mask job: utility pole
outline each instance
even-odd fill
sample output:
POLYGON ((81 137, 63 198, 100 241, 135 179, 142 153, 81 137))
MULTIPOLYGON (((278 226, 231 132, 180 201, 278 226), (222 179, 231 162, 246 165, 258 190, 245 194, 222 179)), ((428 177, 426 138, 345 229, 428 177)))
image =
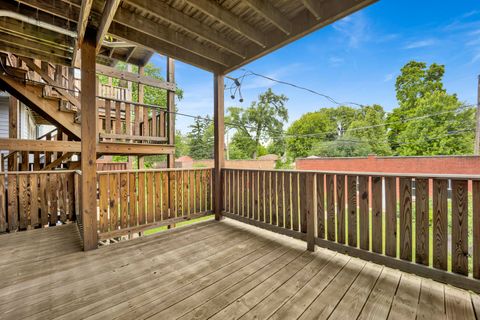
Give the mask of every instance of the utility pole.
POLYGON ((476 155, 480 155, 480 76, 479 74, 478 80, 477 99, 477 103, 476 122, 475 141, 474 150, 474 154, 476 155))

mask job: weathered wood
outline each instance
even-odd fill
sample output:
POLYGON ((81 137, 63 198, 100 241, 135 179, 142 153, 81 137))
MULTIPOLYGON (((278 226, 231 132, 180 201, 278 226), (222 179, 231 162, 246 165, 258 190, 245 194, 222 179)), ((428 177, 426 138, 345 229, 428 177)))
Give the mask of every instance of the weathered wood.
POLYGON ((299 175, 299 193, 301 197, 300 205, 300 209, 299 214, 300 212, 300 230, 303 234, 307 232, 307 221, 306 202, 304 198, 303 200, 303 195, 307 194, 306 193, 306 174, 302 173, 300 174, 299 175))
POLYGON ((412 259, 412 182, 411 178, 400 178, 400 259, 411 261, 412 259))
POLYGON ((348 243, 350 246, 357 247, 357 212, 358 214, 357 205, 358 201, 357 200, 357 177, 349 175, 347 177, 347 188, 348 210, 348 243))
POLYGON ((284 191, 285 213, 285 226, 283 226, 287 229, 291 229, 292 223, 291 224, 292 217, 291 192, 291 173, 286 172, 288 173, 284 173, 284 191))
POLYGON ((271 198, 276 194, 272 193, 271 186, 271 173, 272 172, 268 171, 263 174, 265 174, 264 179, 264 184, 265 202, 264 207, 265 205, 265 223, 270 223, 271 221, 271 206, 272 200, 271 198))
POLYGON ((335 176, 328 174, 326 177, 326 192, 327 214, 327 239, 331 241, 336 241, 335 213, 335 184, 334 186, 335 180, 335 176))
MULTIPOLYGON (((472 258, 473 262, 473 277, 479 279, 480 277, 480 181, 472 181, 472 203, 473 201, 472 207, 473 211, 472 215, 473 231, 473 254, 472 258)), ((1 186, 1 179, 0 181, 0 188, 1 186)))
POLYGON ((416 262, 425 265, 429 265, 429 243, 430 245, 429 238, 429 179, 416 179, 415 184, 416 191, 415 196, 415 222, 416 244, 416 262))
POLYGON ((162 175, 162 221, 167 219, 169 214, 169 175, 167 172, 163 172, 162 175))
POLYGON ((397 179, 394 177, 385 177, 385 243, 385 255, 393 257, 397 257, 397 179))
POLYGON ((382 219, 383 213, 382 203, 383 199, 382 184, 382 177, 378 176, 371 177, 372 185, 372 251, 378 253, 382 253, 383 231, 382 219))
POLYGON ((468 180, 452 180, 452 238, 451 242, 452 248, 451 247, 452 261, 452 272, 459 273, 459 274, 468 275, 468 180))
MULTIPOLYGON (((95 32, 90 31, 86 32, 83 44, 81 40, 87 19, 89 10, 82 10, 83 18, 79 24, 79 37, 77 40, 81 45, 81 55, 82 59, 81 74, 81 100, 82 110, 81 133, 81 161, 82 177, 81 181, 82 197, 82 214, 83 230, 84 250, 90 250, 97 247, 97 205, 95 200, 97 188, 96 183, 96 147, 98 138, 97 133, 97 127, 98 113, 95 102, 96 98, 95 46, 96 36, 95 32)), ((91 5, 92 0, 84 1, 91 5)))
POLYGON ((155 191, 153 183, 154 183, 153 177, 153 173, 151 172, 147 172, 146 175, 146 202, 147 200, 146 211, 147 223, 151 223, 154 222, 154 215, 155 217, 154 208, 154 193, 155 191))
POLYGON ((277 215, 276 224, 280 227, 284 227, 284 211, 285 207, 284 202, 284 174, 281 172, 277 172, 276 175, 277 191, 276 189, 277 197, 277 215))
POLYGON ((307 245, 307 251, 315 251, 315 239, 316 235, 315 232, 317 220, 317 205, 316 203, 317 199, 316 184, 317 186, 316 180, 317 176, 313 173, 306 173, 306 177, 305 182, 306 183, 305 190, 306 216, 307 231, 306 229, 307 237, 306 236, 307 245))
POLYGON ((291 175, 292 181, 292 211, 291 209, 292 215, 292 229, 295 231, 299 231, 299 202, 298 181, 298 173, 292 173, 292 177, 291 175))
POLYGON ((19 200, 18 204, 19 212, 19 229, 23 230, 27 228, 28 224, 29 203, 30 199, 28 192, 28 185, 29 175, 18 175, 18 192, 19 200))
POLYGON ((118 229, 119 225, 119 181, 118 176, 119 178, 119 173, 109 174, 109 223, 111 232, 118 229))
POLYGON ((51 174, 49 176, 49 188, 50 186, 49 195, 49 211, 50 217, 49 222, 50 226, 55 226, 58 220, 58 179, 57 175, 51 174))
MULTIPOLYGON (((146 191, 145 178, 146 180, 145 174, 146 176, 145 172, 139 172, 137 176, 138 176, 137 184, 138 200, 138 224, 141 225, 145 224, 147 220, 145 209, 146 207, 146 199, 145 195, 146 191)), ((174 193, 175 188, 171 188, 169 192, 174 193)))
POLYGON ((128 226, 129 219, 128 214, 129 207, 128 200, 129 194, 128 177, 128 173, 120 173, 119 176, 119 186, 120 192, 119 196, 120 200, 120 228, 127 228, 128 226))
MULTIPOLYGON (((154 192, 155 210, 154 215, 155 221, 161 221, 162 219, 162 203, 161 199, 162 191, 161 192, 162 185, 161 172, 155 172, 154 175, 154 192)), ((189 188, 188 179, 189 171, 185 171, 184 174, 186 175, 186 179, 184 180, 187 185, 187 192, 184 194, 188 197, 189 188)), ((188 211, 188 215, 190 215, 190 211, 188 211)), ((188 198, 187 201, 188 203, 188 198)))
POLYGON ((99 176, 98 180, 99 186, 99 223, 98 228, 100 233, 103 233, 109 230, 108 218, 109 198, 108 193, 109 189, 108 174, 103 174, 99 176))
POLYGON ((346 220, 346 210, 345 203, 346 205, 345 196, 345 175, 336 175, 336 198, 337 204, 336 208, 337 208, 336 212, 337 230, 337 242, 345 244, 346 242, 345 224, 346 220))
POLYGON ((368 176, 359 176, 359 224, 360 248, 364 250, 369 250, 370 246, 370 232, 369 213, 370 209, 369 204, 369 180, 368 176))
MULTIPOLYGON (((220 221, 221 217, 221 211, 223 206, 222 199, 222 188, 221 177, 222 175, 221 170, 224 165, 224 75, 215 74, 214 77, 214 170, 213 174, 215 180, 213 185, 214 191, 213 195, 215 219, 220 221)), ((170 124, 173 121, 169 121, 170 124)))

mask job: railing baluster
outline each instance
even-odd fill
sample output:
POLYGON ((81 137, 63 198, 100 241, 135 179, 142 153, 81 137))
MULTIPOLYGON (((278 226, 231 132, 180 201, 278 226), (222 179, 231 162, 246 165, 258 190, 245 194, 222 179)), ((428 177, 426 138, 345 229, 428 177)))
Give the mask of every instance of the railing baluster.
POLYGON ((357 187, 357 176, 348 175, 347 178, 347 186, 348 208, 348 243, 350 246, 357 247, 357 187))
POLYGON ((335 194, 335 188, 334 183, 335 176, 330 174, 326 175, 326 188, 327 210, 327 239, 331 241, 336 241, 335 232, 335 194))
POLYGON ((374 176, 371 178, 372 182, 372 244, 372 251, 378 253, 382 253, 383 231, 382 219, 383 211, 382 204, 383 198, 382 191, 382 177, 378 176, 374 176))
POLYGON ((344 244, 346 243, 345 228, 345 217, 346 213, 345 202, 345 175, 336 175, 337 207, 336 215, 337 221, 337 242, 344 244))
POLYGON ((404 260, 411 261, 412 259, 412 178, 400 178, 400 258, 404 260))
POLYGON ((429 265, 429 193, 429 179, 416 179, 415 186, 415 203, 416 207, 415 212, 415 220, 416 242, 416 252, 415 259, 416 257, 416 262, 425 265, 429 265))
POLYGON ((119 177, 120 191, 120 224, 121 228, 127 228, 128 224, 128 194, 129 190, 128 185, 128 173, 121 172, 119 177))
POLYGON ((369 176, 359 176, 359 220, 360 248, 364 250, 369 250, 370 246, 370 232, 369 213, 370 209, 369 204, 369 187, 368 189, 369 181, 369 176))
MULTIPOLYGON (((307 232, 307 216, 306 199, 302 199, 302 201, 300 201, 300 230, 303 234, 307 232)), ((306 178, 307 174, 302 172, 299 176, 299 193, 301 196, 303 198, 307 191, 306 189, 306 185, 307 181, 306 178)))
POLYGON ((452 251, 452 272, 459 273, 459 274, 468 275, 468 180, 452 180, 452 251))
POLYGON ((473 202, 472 206, 473 210, 472 214, 473 232, 473 277, 479 280, 480 276, 480 180, 472 180, 472 202, 473 202))
POLYGON ((285 173, 284 174, 284 192, 285 212, 285 228, 287 229, 291 229, 292 205, 291 207, 291 174, 287 172, 285 173))
POLYGON ((385 230, 386 234, 385 238, 385 254, 392 257, 397 257, 397 191, 397 181, 396 177, 385 177, 385 205, 386 203, 385 212, 385 219, 386 223, 385 230))
POLYGON ((292 173, 292 211, 291 209, 292 217, 292 227, 294 231, 299 231, 299 203, 298 182, 298 173, 292 173))
POLYGON ((129 195, 128 199, 129 209, 128 215, 129 213, 129 227, 133 227, 138 225, 138 220, 137 201, 138 203, 137 194, 137 190, 136 185, 137 181, 136 177, 136 173, 131 172, 128 175, 129 195))
MULTIPOLYGON (((277 214, 276 219, 277 217, 276 223, 278 226, 283 227, 284 225, 284 183, 283 179, 284 177, 282 172, 277 172, 276 176, 277 178, 277 214)), ((272 224, 274 224, 274 221, 272 221, 272 224)))

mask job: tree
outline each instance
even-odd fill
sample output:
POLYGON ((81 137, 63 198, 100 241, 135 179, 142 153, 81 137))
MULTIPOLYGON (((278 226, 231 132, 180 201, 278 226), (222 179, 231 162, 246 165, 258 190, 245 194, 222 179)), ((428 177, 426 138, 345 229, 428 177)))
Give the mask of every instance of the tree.
POLYGON ((349 138, 354 138, 364 140, 368 145, 371 153, 383 156, 390 155, 391 151, 387 136, 388 130, 386 123, 386 114, 383 108, 379 105, 374 105, 370 106, 362 106, 358 111, 356 109, 355 120, 351 122, 345 136, 349 138))
POLYGON ((416 105, 413 113, 408 113, 413 117, 420 117, 420 120, 404 122, 402 129, 396 138, 397 144, 396 152, 401 155, 409 156, 432 155, 472 154, 473 150, 475 119, 475 108, 469 107, 463 107, 455 95, 450 95, 442 91, 437 91, 432 93, 428 93, 424 96, 416 101, 416 105))
POLYGON ((442 81, 445 70, 444 65, 432 64, 428 67, 425 62, 410 61, 402 67, 401 74, 397 77, 395 86, 396 90, 396 95, 399 106, 393 110, 387 119, 390 130, 388 134, 389 140, 392 150, 396 151, 401 143, 399 139, 400 135, 404 128, 403 121, 411 117, 415 114, 418 100, 429 94, 436 92, 446 92, 442 81))
POLYGON ((392 111, 387 120, 390 129, 388 135, 391 147, 395 154, 408 156, 413 155, 434 155, 467 154, 472 152, 473 146, 474 110, 463 106, 455 94, 448 94, 443 85, 443 77, 445 70, 443 65, 432 64, 428 68, 425 62, 410 61, 401 70, 401 74, 396 81, 396 89, 399 106, 392 111))
POLYGON ((286 136, 287 154, 290 159, 294 159, 300 157, 305 157, 311 154, 312 147, 320 141, 333 141, 344 135, 348 130, 349 126, 355 117, 355 109, 347 106, 341 106, 336 108, 322 108, 318 111, 304 114, 288 128, 286 136))
POLYGON ((193 125, 189 125, 192 130, 188 133, 189 145, 189 152, 191 157, 195 159, 208 159, 212 157, 213 151, 214 136, 213 135, 213 128, 211 119, 208 116, 204 118, 196 118, 193 125), (212 127, 212 129, 209 128, 212 127))
POLYGON ((310 151, 311 155, 327 157, 353 157, 366 156, 372 152, 370 145, 367 141, 359 139, 350 139, 344 136, 345 137, 340 137, 336 140, 332 141, 321 141, 315 143, 310 151))
POLYGON ((175 157, 178 158, 189 154, 189 140, 187 136, 183 135, 181 131, 180 130, 176 130, 175 139, 175 157))
POLYGON ((284 104, 289 100, 286 96, 276 94, 269 88, 265 93, 261 94, 258 101, 254 101, 249 108, 232 107, 228 108, 228 115, 226 121, 226 125, 236 129, 234 136, 230 145, 235 151, 235 148, 242 149, 251 158, 256 159, 263 144, 265 144, 270 140, 275 139, 283 134, 283 126, 284 122, 288 121, 288 111, 284 104))

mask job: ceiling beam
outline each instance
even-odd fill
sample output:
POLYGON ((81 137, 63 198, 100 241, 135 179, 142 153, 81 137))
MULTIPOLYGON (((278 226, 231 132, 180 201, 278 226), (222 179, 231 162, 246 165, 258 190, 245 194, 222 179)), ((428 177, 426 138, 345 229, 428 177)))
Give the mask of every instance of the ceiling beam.
POLYGON ((73 39, 65 35, 60 34, 50 30, 45 29, 10 18, 0 19, 0 29, 11 34, 28 39, 41 43, 58 47, 68 50, 72 47, 74 42, 73 39))
POLYGON ((201 68, 208 71, 217 72, 221 73, 226 68, 220 64, 193 53, 182 48, 161 40, 152 36, 127 27, 114 21, 110 27, 109 34, 124 40, 150 49, 159 53, 201 68))
POLYGON ((268 34, 270 45, 263 49, 253 44, 246 46, 246 51, 248 58, 239 64, 233 65, 224 71, 228 73, 241 67, 246 64, 266 55, 275 50, 297 40, 302 37, 310 33, 334 22, 359 10, 379 0, 324 0, 322 3, 323 10, 322 17, 319 21, 307 10, 301 11, 292 21, 293 31, 291 35, 287 37, 281 30, 274 30, 268 34))
POLYGON ((88 22, 88 20, 93 2, 93 0, 82 0, 82 2, 77 23, 77 37, 74 48, 73 52, 72 65, 77 65, 76 61, 78 56, 78 51, 83 41, 88 22))
POLYGON ((145 34, 164 41, 174 46, 179 47, 210 60, 220 64, 226 67, 235 63, 235 61, 239 62, 238 58, 219 51, 217 48, 210 48, 193 39, 187 37, 178 32, 176 32, 151 20, 145 18, 141 19, 135 14, 126 9, 119 7, 114 19, 115 22, 121 24, 145 34))
POLYGON ((22 47, 29 48, 40 51, 46 54, 55 56, 66 59, 71 56, 71 51, 52 44, 44 43, 36 41, 36 39, 32 39, 27 37, 20 37, 4 31, 0 27, 0 38, 7 43, 20 46, 22 47))
POLYGON ((265 49, 267 43, 266 36, 261 32, 250 25, 244 21, 239 17, 235 15, 225 8, 218 4, 210 0, 186 0, 190 5, 196 8, 212 18, 224 24, 238 33, 249 39, 261 47, 265 49))
POLYGON ((322 1, 310 0, 302 0, 302 1, 304 5, 307 9, 317 20, 321 18, 322 16, 322 6, 324 6, 323 2, 322 1))
POLYGON ((196 19, 185 14, 173 8, 164 2, 156 2, 154 6, 151 5, 151 0, 128 0, 128 4, 131 5, 140 10, 146 11, 150 14, 165 21, 173 24, 194 34, 199 37, 212 43, 242 58, 245 58, 244 47, 236 42, 231 40, 212 28, 207 26, 196 19))
POLYGON ((14 44, 3 41, 3 39, 0 39, 0 50, 3 51, 12 53, 17 55, 51 62, 55 64, 64 65, 70 65, 71 60, 67 58, 63 58, 49 54, 45 53, 45 52, 30 48, 24 47, 18 44, 19 43, 14 44))
POLYGON ((96 53, 98 53, 102 45, 104 39, 113 20, 113 18, 121 1, 122 0, 106 0, 105 6, 97 33, 96 44, 96 53))
POLYGON ((292 25, 286 16, 267 1, 263 0, 246 0, 249 6, 259 14, 269 21, 269 22, 273 24, 287 35, 290 35, 292 32, 292 25))

